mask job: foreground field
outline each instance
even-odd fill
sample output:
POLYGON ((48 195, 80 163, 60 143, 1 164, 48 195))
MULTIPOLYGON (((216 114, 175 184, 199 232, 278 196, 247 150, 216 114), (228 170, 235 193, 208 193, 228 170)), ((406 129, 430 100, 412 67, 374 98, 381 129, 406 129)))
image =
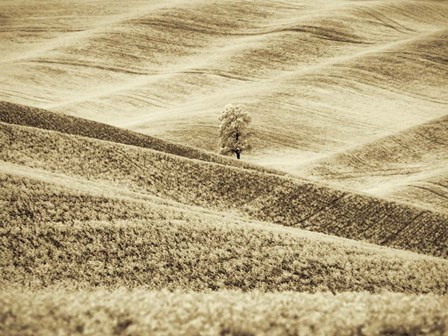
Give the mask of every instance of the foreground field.
POLYGON ((122 197, 101 196, 88 191, 74 190, 28 179, 2 175, 2 193, 6 199, 16 199, 5 211, 7 216, 1 219, 3 224, 0 233, 2 259, 0 284, 4 286, 15 284, 41 289, 47 286, 64 285, 86 288, 101 286, 145 287, 150 289, 177 288, 200 290, 232 289, 273 291, 288 290, 315 292, 320 290, 333 292, 352 291, 423 293, 446 294, 448 290, 445 276, 448 271, 448 261, 403 251, 383 248, 374 245, 287 228, 229 217, 221 213, 207 212, 200 208, 184 207, 173 203, 161 204, 147 198, 140 200, 122 197))
POLYGON ((448 300, 446 296, 426 295, 420 296, 389 293, 380 295, 364 293, 345 293, 334 295, 330 293, 308 294, 290 292, 278 293, 245 293, 228 291, 204 293, 169 292, 165 291, 159 292, 119 289, 110 292, 105 290, 83 291, 52 290, 34 291, 12 289, 8 291, 0 291, 0 313, 4 320, 1 330, 3 335, 42 336, 52 334, 87 335, 99 334, 106 335, 143 335, 147 334, 174 335, 316 335, 445 335, 448 330, 448 300))

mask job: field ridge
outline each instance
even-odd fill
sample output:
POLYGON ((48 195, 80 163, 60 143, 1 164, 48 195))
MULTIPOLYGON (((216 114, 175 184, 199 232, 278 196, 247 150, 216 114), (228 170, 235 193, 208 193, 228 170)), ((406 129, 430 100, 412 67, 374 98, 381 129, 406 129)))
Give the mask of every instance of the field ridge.
POLYGON ((332 336, 343 334, 350 335, 360 333, 367 335, 417 335, 425 334, 442 336, 448 330, 448 318, 447 314, 448 302, 446 296, 426 295, 407 295, 392 293, 377 295, 365 293, 343 293, 334 295, 330 293, 308 294, 292 292, 276 293, 243 293, 231 291, 224 291, 216 293, 161 292, 138 290, 128 290, 121 288, 113 291, 99 290, 91 291, 45 290, 41 291, 15 290, 8 292, 0 292, 0 303, 10 308, 4 315, 9 316, 5 320, 6 336, 20 334, 37 336, 58 333, 62 331, 68 334, 79 334, 91 332, 96 334, 113 335, 126 333, 133 334, 142 334, 187 335, 205 333, 212 335, 313 335, 320 333, 332 336))

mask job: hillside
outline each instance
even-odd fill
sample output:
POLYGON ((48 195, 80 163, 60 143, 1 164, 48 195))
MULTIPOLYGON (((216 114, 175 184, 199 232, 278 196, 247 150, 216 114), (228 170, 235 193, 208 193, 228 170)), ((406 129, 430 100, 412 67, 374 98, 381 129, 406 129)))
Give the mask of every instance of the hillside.
POLYGON ((79 178, 125 187, 132 191, 171 200, 187 205, 195 205, 218 211, 233 212, 243 217, 326 233, 352 239, 363 240, 382 245, 407 249, 437 256, 447 257, 448 216, 407 205, 326 187, 284 176, 259 172, 188 159, 148 149, 22 126, 0 123, 1 139, 6 144, 0 154, 0 159, 9 163, 79 178))
MULTIPOLYGON (((0 126, 0 261, 0 331, 6 335, 26 335, 53 334, 57 330, 81 335, 99 332, 111 335, 152 330, 156 334, 186 334, 200 330, 209 330, 211 334, 262 334, 283 333, 287 330, 326 330, 326 334, 363 329, 367 333, 402 333, 410 330, 442 336, 447 327, 444 297, 448 290, 446 279, 448 260, 402 250, 408 249, 446 257, 446 216, 397 203, 324 187, 293 178, 178 156, 147 148, 2 122, 0 126), (303 230, 296 227, 301 227, 402 248, 398 250, 303 230), (258 311, 262 306, 268 314, 265 325, 247 318, 243 325, 235 319, 243 308, 247 315, 265 317, 258 311), (356 307, 353 322, 340 326, 338 316, 347 316, 349 307, 356 307), (309 320, 311 311, 322 315, 320 320, 309 320), (401 234, 397 234, 391 224, 404 227, 401 234), (218 306, 227 310, 227 315, 212 310, 218 306), (162 310, 153 310, 149 307, 166 307, 162 310), (176 328, 180 323, 188 329, 176 328)), ((99 128, 80 128, 86 121, 71 118, 71 130, 95 130, 99 128)))
POLYGON ((388 196, 386 197, 395 199, 423 207, 439 210, 439 212, 448 213, 447 199, 448 197, 448 170, 444 169, 439 172, 439 174, 433 174, 430 177, 411 182, 404 186, 400 186, 386 195, 388 196))
POLYGON ((448 213, 448 190, 446 182, 448 178, 448 137, 448 115, 423 124, 359 147, 309 164, 302 167, 302 176, 341 187, 348 188, 386 197, 390 199, 396 199, 419 205, 442 212, 448 213))
POLYGON ((219 4, 200 1, 177 1, 166 6, 163 1, 111 3, 105 8, 97 1, 78 0, 74 6, 63 6, 56 1, 38 7, 26 1, 3 1, 0 5, 4 29, 0 37, 3 47, 0 69, 0 100, 40 107, 139 131, 168 140, 214 151, 216 147, 217 116, 228 102, 244 104, 253 117, 255 151, 248 158, 253 162, 294 172, 305 161, 326 156, 444 115, 448 104, 446 77, 448 73, 446 62, 448 15, 448 4, 438 1, 305 1, 298 3, 275 0, 251 1, 222 0, 219 4))
POLYGON ((129 288, 207 290, 230 289, 274 291, 287 290, 314 292, 322 290, 335 292, 352 291, 423 293, 447 293, 445 275, 448 270, 448 262, 444 260, 323 235, 230 217, 226 217, 223 213, 205 212, 197 208, 183 208, 174 204, 161 204, 148 198, 138 199, 128 196, 106 196, 97 191, 93 193, 85 186, 74 189, 29 178, 2 173, 2 195, 13 201, 2 219, 3 226, 0 230, 2 263, 1 268, 1 287, 24 285, 38 290, 49 286, 85 288, 125 286, 129 288), (15 191, 14 186, 21 186, 15 191))
POLYGON ((169 142, 150 136, 101 123, 81 118, 77 118, 37 108, 0 101, 0 122, 35 127, 43 129, 52 130, 64 133, 84 136, 118 143, 152 149, 159 151, 184 157, 227 165, 244 168, 279 174, 284 174, 283 172, 265 168, 242 161, 233 160, 226 157, 183 145, 169 142))

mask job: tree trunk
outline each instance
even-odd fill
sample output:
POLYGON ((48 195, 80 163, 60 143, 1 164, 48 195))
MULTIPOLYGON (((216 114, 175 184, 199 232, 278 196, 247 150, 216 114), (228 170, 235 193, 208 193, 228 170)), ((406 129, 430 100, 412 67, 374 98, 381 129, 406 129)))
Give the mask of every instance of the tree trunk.
MULTIPOLYGON (((237 156, 237 159, 240 159, 240 150, 236 150, 235 152, 237 156)), ((239 138, 239 134, 237 131, 236 136, 236 140, 238 143, 239 138)))

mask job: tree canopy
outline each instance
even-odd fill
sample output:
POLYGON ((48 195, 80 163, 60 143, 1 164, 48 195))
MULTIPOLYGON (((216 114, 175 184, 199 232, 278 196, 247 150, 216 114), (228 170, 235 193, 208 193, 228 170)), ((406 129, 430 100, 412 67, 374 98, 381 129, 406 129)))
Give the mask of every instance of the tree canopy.
POLYGON ((229 104, 224 109, 219 119, 221 123, 219 130, 219 136, 220 154, 227 155, 235 154, 239 160, 240 159, 241 153, 251 149, 251 145, 248 140, 251 134, 247 128, 251 121, 251 117, 241 106, 229 104))

